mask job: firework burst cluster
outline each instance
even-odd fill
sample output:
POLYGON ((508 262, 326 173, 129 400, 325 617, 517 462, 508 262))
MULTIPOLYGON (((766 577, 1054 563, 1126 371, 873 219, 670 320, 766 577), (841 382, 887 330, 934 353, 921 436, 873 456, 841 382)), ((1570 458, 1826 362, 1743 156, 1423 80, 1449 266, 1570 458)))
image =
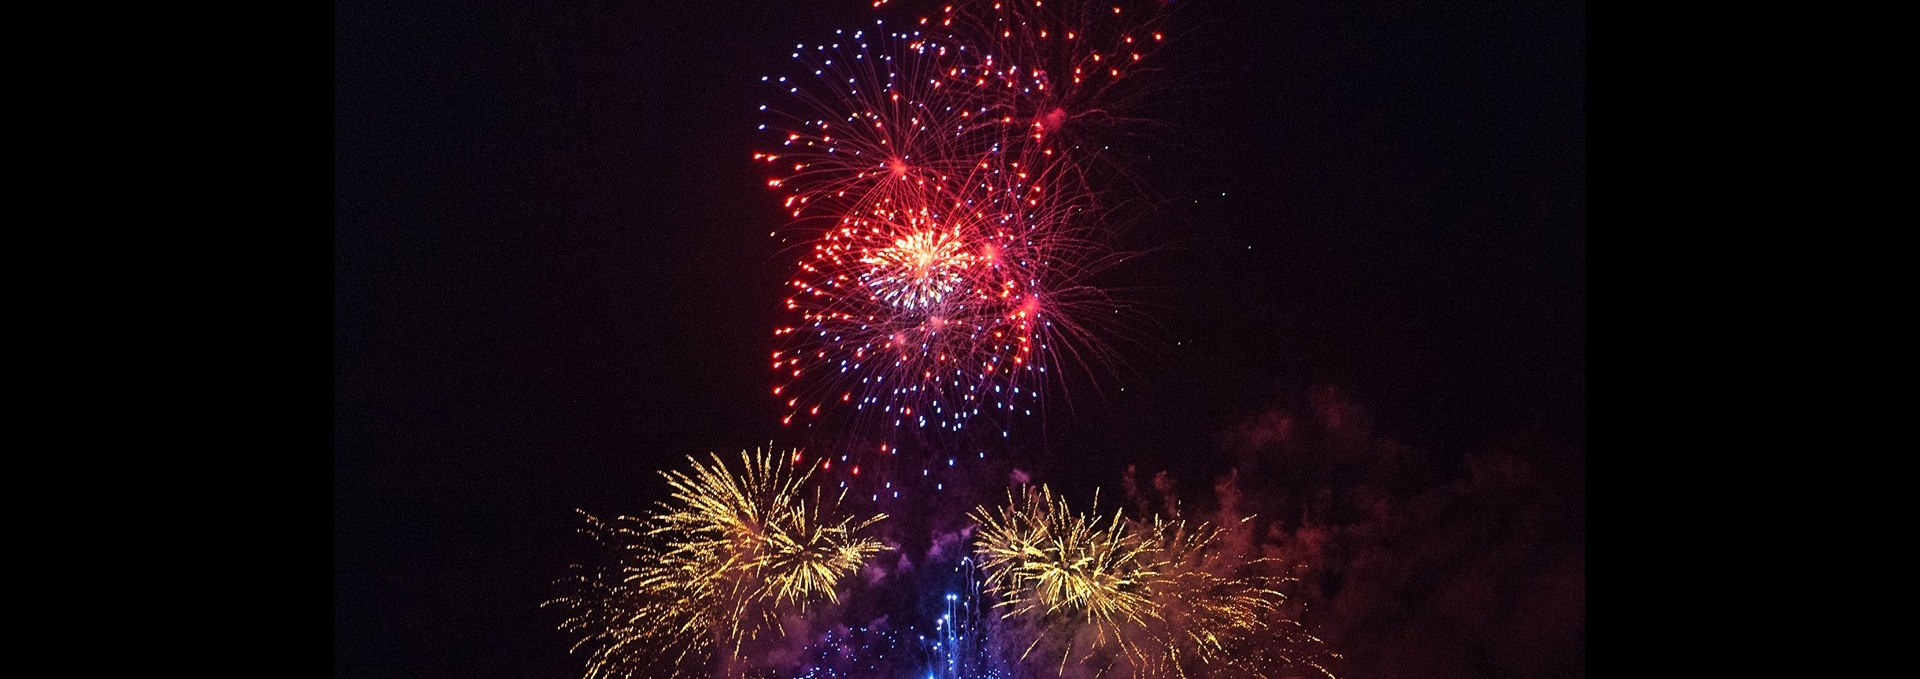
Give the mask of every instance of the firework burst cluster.
POLYGON ((567 613, 560 629, 576 636, 575 651, 587 651, 587 677, 708 676, 716 669, 729 676, 998 678, 1047 674, 1142 679, 1197 676, 1274 677, 1305 669, 1333 678, 1329 663, 1339 657, 1291 616, 1281 587, 1294 581, 1274 559, 1256 556, 1226 539, 1228 529, 1173 517, 1128 518, 1120 513, 1077 512, 1047 487, 1023 486, 1002 505, 973 509, 972 557, 963 559, 931 629, 832 629, 806 651, 798 676, 768 669, 754 657, 753 641, 787 636, 782 623, 821 602, 838 603, 844 582, 888 548, 868 533, 887 516, 848 513, 811 478, 811 466, 796 473, 790 455, 744 451, 736 469, 715 455, 707 463, 689 457, 691 471, 662 472, 674 494, 643 516, 603 520, 583 512, 589 534, 610 554, 600 567, 576 567, 565 594, 546 603, 567 613))
POLYGON ((839 417, 848 436, 907 429, 1007 438, 1013 418, 1034 414, 1044 384, 1064 367, 1102 361, 1101 338, 1087 323, 1119 307, 1090 277, 1121 259, 1101 237, 1110 208, 1094 188, 1112 165, 1097 137, 1124 122, 1131 76, 1150 67, 1164 2, 1086 3, 1021 1, 956 3, 900 28, 877 19, 870 29, 837 32, 828 43, 792 47, 793 72, 765 77, 768 144, 752 158, 763 165, 792 222, 772 233, 798 253, 785 305, 790 321, 774 331, 782 346, 769 357, 778 379, 771 391, 786 409, 783 424, 807 426, 839 417))
POLYGON ((1120 311, 1093 276, 1124 258, 1109 247, 1105 185, 1125 167, 1102 139, 1137 122, 1126 113, 1144 90, 1129 84, 1153 65, 1165 3, 969 0, 901 26, 838 32, 827 44, 793 46, 793 72, 767 76, 766 146, 753 154, 791 221, 771 233, 797 252, 772 363, 783 424, 839 433, 823 453, 744 451, 738 466, 689 458, 689 470, 663 472, 672 496, 641 516, 584 520, 607 557, 599 567, 577 567, 552 605, 567 614, 561 626, 587 655, 587 677, 922 677, 948 679, 1076 675, 1126 677, 1281 676, 1335 657, 1286 615, 1279 564, 1228 546, 1223 528, 1178 519, 1077 513, 1047 488, 1021 486, 1002 506, 974 508, 971 549, 926 625, 834 625, 823 633, 794 631, 830 621, 820 610, 858 589, 855 574, 886 578, 877 502, 898 497, 899 432, 969 442, 964 452, 923 450, 920 478, 937 491, 946 485, 928 476, 1011 436, 1012 421, 1037 411, 1043 388, 1067 369, 1105 360, 1096 322, 1120 311), (767 662, 768 649, 797 634, 804 647, 767 662), (848 488, 868 463, 867 489, 848 488), (843 511, 847 495, 875 502, 843 511))

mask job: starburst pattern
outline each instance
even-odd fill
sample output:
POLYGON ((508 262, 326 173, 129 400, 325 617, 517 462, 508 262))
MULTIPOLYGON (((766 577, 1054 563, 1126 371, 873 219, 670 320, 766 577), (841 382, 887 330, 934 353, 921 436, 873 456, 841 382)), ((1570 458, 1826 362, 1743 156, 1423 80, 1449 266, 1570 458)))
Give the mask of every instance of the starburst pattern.
POLYGON ((1134 677, 1263 676, 1282 667, 1307 667, 1332 677, 1327 660, 1338 657, 1285 614, 1286 596, 1277 588, 1293 579, 1261 573, 1278 565, 1269 559, 1247 558, 1226 548, 1221 528, 1174 519, 1128 520, 1119 513, 1092 512, 1079 514, 1045 486, 1010 496, 1003 507, 975 509, 973 517, 981 526, 974 549, 1003 617, 1027 623, 1033 634, 1020 657, 1030 659, 1044 646, 1058 650, 1057 673, 1072 664, 1096 667, 1099 673, 1134 677))
MULTIPOLYGON (((966 17, 954 15, 896 31, 878 20, 870 30, 838 31, 830 42, 792 47, 793 70, 761 79, 769 89, 762 129, 772 143, 752 156, 774 173, 766 184, 779 193, 792 222, 771 232, 798 253, 786 301, 790 322, 774 329, 781 346, 770 358, 778 380, 771 393, 787 408, 782 424, 812 427, 832 421, 833 442, 872 436, 892 453, 890 431, 945 432, 960 441, 1009 437, 1014 418, 1033 415, 1046 386, 1062 384, 1060 369, 1111 369, 1106 328, 1134 320, 1094 277, 1124 260, 1107 238, 1109 207, 1091 187, 1082 164, 1099 151, 1053 138, 1070 117, 1059 109, 1112 91, 1058 83, 1053 51, 1014 47, 990 30, 966 30, 966 17)), ((1060 15, 1034 8, 1047 22, 1109 19, 1082 11, 1060 15)), ((1065 41, 1069 52, 1102 43, 1109 29, 1065 41)), ((1007 22, 999 4, 972 15, 987 25, 1007 22)), ((1147 51, 1150 32, 1115 37, 1147 51)))
POLYGON ((799 611, 817 601, 838 602, 837 585, 885 547, 865 533, 886 515, 859 518, 838 513, 839 499, 808 488, 811 467, 797 470, 780 455, 743 451, 739 469, 729 468, 716 453, 707 463, 689 457, 690 470, 662 472, 673 493, 646 515, 603 520, 584 512, 587 533, 610 554, 609 562, 598 567, 576 566, 567 593, 546 603, 568 613, 560 628, 579 637, 574 650, 588 650, 587 677, 695 676, 709 668, 717 652, 738 656, 747 642, 779 631, 778 614, 799 611))

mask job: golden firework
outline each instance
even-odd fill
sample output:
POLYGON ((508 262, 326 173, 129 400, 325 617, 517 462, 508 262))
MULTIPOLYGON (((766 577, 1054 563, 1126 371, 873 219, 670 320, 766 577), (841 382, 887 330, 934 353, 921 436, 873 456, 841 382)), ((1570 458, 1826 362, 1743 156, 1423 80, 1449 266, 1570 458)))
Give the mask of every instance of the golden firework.
POLYGON ((597 569, 580 566, 564 582, 571 591, 546 603, 569 613, 559 628, 579 637, 574 650, 589 649, 586 677, 678 676, 703 673, 713 662, 716 648, 738 655, 744 643, 779 630, 778 616, 821 600, 838 601, 835 586, 885 547, 862 533, 885 517, 884 513, 858 519, 838 513, 839 498, 806 491, 812 468, 797 470, 769 451, 742 452, 740 469, 730 469, 716 453, 708 464, 690 457, 691 471, 662 472, 673 493, 646 515, 605 521, 584 512, 587 533, 611 552, 610 563, 597 569))
POLYGON ((1140 678, 1232 675, 1269 676, 1284 667, 1310 667, 1332 678, 1325 659, 1337 656, 1285 615, 1286 597, 1277 587, 1293 578, 1263 574, 1276 566, 1272 559, 1248 558, 1227 547, 1222 529, 1209 523, 1190 524, 1180 519, 1127 520, 1118 512, 1102 516, 1096 508, 1082 515, 1045 487, 1010 496, 1002 508, 977 508, 971 515, 980 525, 974 551, 1003 616, 1029 623, 1033 638, 1020 657, 1025 661, 1044 641, 1060 649, 1059 674, 1071 662, 1140 678))

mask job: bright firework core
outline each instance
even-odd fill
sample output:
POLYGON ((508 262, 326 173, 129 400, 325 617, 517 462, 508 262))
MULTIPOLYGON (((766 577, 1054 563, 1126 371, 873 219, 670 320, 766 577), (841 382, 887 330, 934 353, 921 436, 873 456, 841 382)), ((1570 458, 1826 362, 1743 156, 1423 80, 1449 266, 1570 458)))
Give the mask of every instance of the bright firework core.
POLYGON ((877 298, 893 306, 911 310, 925 309, 939 302, 963 282, 966 268, 976 260, 957 235, 938 231, 924 231, 909 234, 894 240, 892 247, 880 248, 859 260, 870 267, 862 279, 877 298))

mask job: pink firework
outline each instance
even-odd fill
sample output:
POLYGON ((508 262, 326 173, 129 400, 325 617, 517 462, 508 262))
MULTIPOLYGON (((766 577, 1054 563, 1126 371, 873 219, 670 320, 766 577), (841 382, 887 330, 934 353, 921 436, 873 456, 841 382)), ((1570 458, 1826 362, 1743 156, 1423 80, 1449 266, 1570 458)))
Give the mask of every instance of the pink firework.
POLYGON ((994 152, 1014 118, 989 106, 997 102, 981 95, 963 46, 934 42, 918 32, 886 33, 878 21, 874 33, 836 31, 841 40, 813 46, 796 45, 791 54, 797 70, 790 75, 764 77, 778 103, 760 107, 772 117, 759 128, 780 136, 778 147, 753 155, 782 175, 768 180, 768 185, 787 194, 783 204, 795 221, 789 228, 800 239, 832 228, 847 215, 864 212, 876 204, 911 204, 928 181, 967 171, 994 152))
MULTIPOLYGON (((1087 366, 1105 353, 1098 331, 1078 318, 1109 320, 1117 305, 1089 278, 1122 258, 1105 247, 1104 215, 1078 163, 1082 155, 1056 146, 1026 111, 1033 108, 1009 77, 1022 71, 978 46, 915 31, 887 33, 878 21, 874 31, 837 32, 835 42, 792 49, 795 72, 762 78, 770 88, 763 129, 770 143, 753 157, 773 171, 766 184, 780 194, 793 222, 773 232, 797 254, 786 305, 790 320, 774 331, 782 346, 770 355, 778 380, 770 391, 785 406, 784 425, 814 427, 830 421, 841 442, 878 435, 881 454, 895 453, 901 430, 1008 438, 1014 418, 1033 414, 1043 389, 1063 364, 1087 366)), ((860 461, 840 452, 841 472, 858 476, 860 461)))
POLYGON ((880 199, 841 219, 837 228, 820 235, 797 263, 787 307, 798 316, 796 323, 776 330, 786 345, 772 357, 783 378, 775 393, 786 398, 790 418, 818 418, 823 408, 851 409, 856 431, 868 423, 961 431, 984 414, 1004 437, 1009 416, 1030 413, 1034 386, 1049 367, 1035 356, 1053 350, 1053 315, 1067 310, 1051 300, 1054 287, 1072 289, 1073 258, 1094 250, 1092 242, 1079 242, 1063 223, 1088 210, 1078 195, 1054 195, 1047 182, 1061 167, 1027 167, 1018 160, 977 163, 973 172, 918 181, 914 193, 880 199))
POLYGON ((1167 37, 1163 26, 1169 5, 1163 0, 1109 0, 1101 3, 1078 0, 1008 0, 999 2, 964 2, 945 5, 939 15, 920 18, 919 24, 948 42, 982 46, 968 54, 978 78, 995 84, 996 108, 1021 124, 1035 142, 1081 147, 1081 154, 1090 157, 1117 133, 1147 122, 1132 111, 1165 80, 1142 76, 1158 69, 1156 53, 1167 37))

